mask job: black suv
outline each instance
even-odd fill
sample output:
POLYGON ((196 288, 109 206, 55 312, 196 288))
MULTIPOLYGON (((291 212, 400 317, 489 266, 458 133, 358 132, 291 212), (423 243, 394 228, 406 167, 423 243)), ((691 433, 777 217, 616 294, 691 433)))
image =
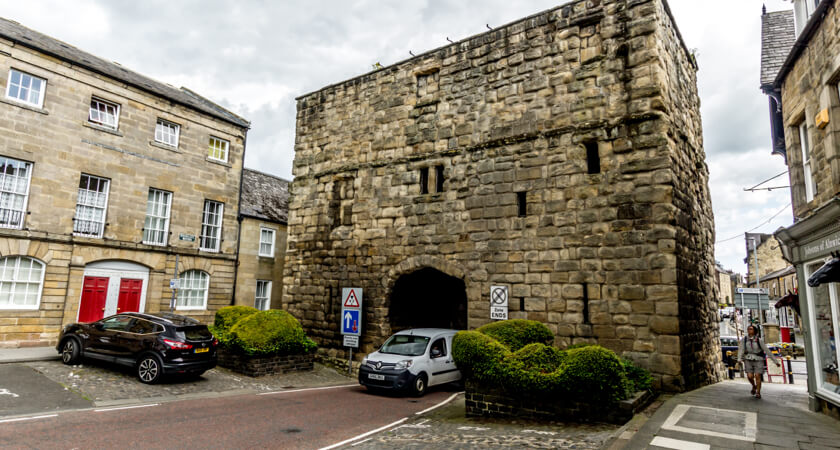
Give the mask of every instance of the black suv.
POLYGON ((107 317, 93 323, 77 323, 66 325, 60 334, 57 348, 64 364, 76 364, 83 357, 107 361, 135 368, 141 382, 151 384, 158 382, 164 374, 177 373, 198 376, 217 365, 216 348, 218 343, 206 326, 189 317, 165 313, 158 316, 139 313, 124 313, 107 317))

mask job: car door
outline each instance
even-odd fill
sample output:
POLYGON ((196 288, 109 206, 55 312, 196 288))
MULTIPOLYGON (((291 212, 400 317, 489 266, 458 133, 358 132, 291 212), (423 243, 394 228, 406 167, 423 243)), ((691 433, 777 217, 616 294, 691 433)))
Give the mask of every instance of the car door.
POLYGON ((87 351, 95 352, 101 355, 112 357, 116 357, 125 352, 121 348, 122 333, 127 332, 133 320, 130 316, 115 315, 101 320, 93 324, 91 328, 90 341, 87 351))
POLYGON ((454 380, 457 375, 455 372, 455 366, 451 356, 450 345, 445 336, 434 339, 429 348, 430 373, 429 386, 446 383, 454 380))
POLYGON ((151 347, 150 342, 155 339, 155 333, 158 327, 157 325, 147 320, 140 318, 135 318, 126 332, 120 333, 118 337, 120 357, 125 359, 125 362, 132 363, 143 350, 151 347))

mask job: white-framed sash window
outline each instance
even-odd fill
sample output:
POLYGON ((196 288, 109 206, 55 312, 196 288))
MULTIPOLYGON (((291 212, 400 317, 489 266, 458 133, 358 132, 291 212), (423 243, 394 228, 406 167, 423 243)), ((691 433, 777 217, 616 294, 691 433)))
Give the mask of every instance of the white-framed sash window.
POLYGON ((0 259, 0 309, 28 309, 37 310, 40 304, 45 270, 45 264, 33 258, 22 256, 8 256, 0 259))
POLYGON ((806 201, 809 202, 813 200, 815 195, 815 184, 813 178, 811 160, 811 145, 807 129, 807 124, 804 120, 799 126, 800 145, 802 153, 803 170, 806 194, 806 201))
POLYGON ((118 128, 120 105, 115 103, 109 102, 92 96, 89 111, 89 122, 96 124, 103 127, 115 130, 118 128))
POLYGON ((86 174, 81 174, 77 199, 76 214, 74 220, 74 235, 99 238, 103 236, 107 207, 109 187, 109 180, 104 178, 86 174))
POLYGON ((158 119, 156 124, 155 133, 155 141, 167 145, 174 147, 178 147, 180 130, 180 125, 162 119, 158 119))
POLYGON ((229 146, 229 142, 226 140, 211 136, 210 136, 209 140, 208 157, 213 160, 224 162, 228 161, 229 146))
POLYGON ((274 251, 275 237, 276 233, 274 229, 262 227, 261 226, 260 231, 259 256, 268 257, 274 257, 274 251))
POLYGON ((23 225, 27 206, 32 167, 31 163, 0 156, 0 227, 5 228, 20 229, 23 225))
POLYGON ((6 92, 6 98, 38 108, 43 108, 44 94, 46 86, 46 80, 24 72, 14 69, 10 69, 6 92))
POLYGON ((143 231, 143 244, 163 246, 167 245, 168 232, 170 216, 172 194, 171 192, 150 188, 148 195, 146 216, 143 231))
POLYGON ((206 200, 203 213, 199 249, 206 251, 218 252, 220 248, 222 223, 224 204, 220 202, 210 200, 206 200))
POLYGON ((183 272, 180 279, 180 283, 176 305, 176 309, 189 310, 206 310, 210 278, 209 274, 203 271, 194 269, 183 272))
POLYGON ((255 308, 261 310, 266 310, 270 309, 271 294, 271 290, 272 282, 268 280, 257 280, 256 288, 255 301, 255 308))

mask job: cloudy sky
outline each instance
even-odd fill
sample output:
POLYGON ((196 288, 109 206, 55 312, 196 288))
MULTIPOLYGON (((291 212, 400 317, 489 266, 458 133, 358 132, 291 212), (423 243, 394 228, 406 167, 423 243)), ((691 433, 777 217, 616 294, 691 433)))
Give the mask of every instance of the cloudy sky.
MULTIPOLYGON (((245 165, 290 179, 293 153, 296 96, 369 71, 375 62, 388 65, 418 53, 447 44, 446 38, 457 40, 485 31, 485 24, 497 26, 561 4, 564 0, 387 0, 231 1, 207 0, 176 1, 76 0, 72 1, 0 0, 0 15, 167 83, 191 88, 252 121, 245 165)), ((697 49, 706 156, 709 164, 717 234, 716 258, 728 268, 744 273, 744 231, 769 232, 792 222, 788 189, 751 193, 742 190, 787 170, 781 158, 770 154, 767 98, 759 92, 761 0, 669 0, 688 48, 697 49)), ((784 0, 765 0, 769 11, 790 9, 790 3, 784 0)), ((769 185, 788 185, 786 175, 769 185)))

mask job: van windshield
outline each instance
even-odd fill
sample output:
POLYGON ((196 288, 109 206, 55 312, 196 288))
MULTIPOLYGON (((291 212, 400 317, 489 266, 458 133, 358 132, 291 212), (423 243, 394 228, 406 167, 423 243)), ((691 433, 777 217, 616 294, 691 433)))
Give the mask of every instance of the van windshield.
POLYGON ((393 354, 407 356, 418 356, 423 355, 430 340, 429 337, 409 335, 394 335, 385 342, 379 352, 386 354, 393 354))

